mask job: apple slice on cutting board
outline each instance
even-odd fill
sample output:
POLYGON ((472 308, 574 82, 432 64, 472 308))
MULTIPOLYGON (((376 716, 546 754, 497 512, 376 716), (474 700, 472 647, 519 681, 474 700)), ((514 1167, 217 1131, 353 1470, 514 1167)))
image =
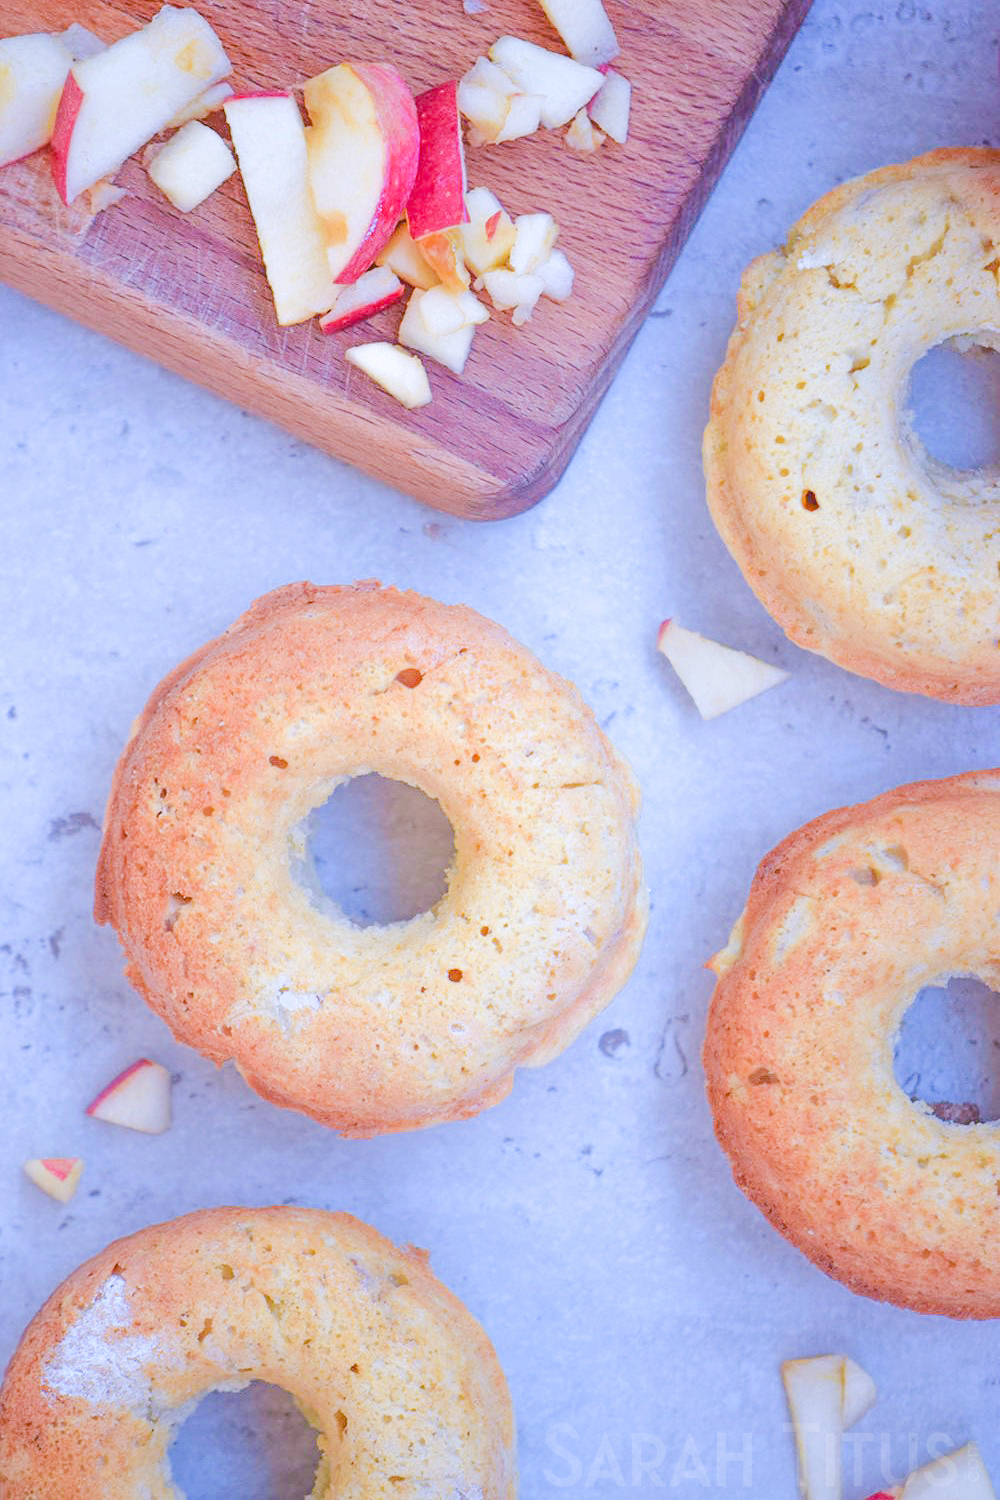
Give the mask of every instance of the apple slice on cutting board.
POLYGON ((51 138, 58 105, 73 59, 71 49, 62 38, 46 33, 36 33, 0 39, 0 167, 9 164, 43 147, 51 138))
POLYGON ((335 282, 353 283, 370 267, 396 229, 412 191, 418 167, 420 132, 413 95, 399 73, 389 65, 342 63, 305 83, 305 104, 312 124, 307 133, 309 184, 326 243, 329 274, 335 282))
POLYGON ((171 1075, 163 1065, 144 1058, 128 1067, 100 1092, 87 1108, 86 1113, 93 1118, 148 1134, 160 1134, 167 1130, 171 1122, 171 1075))
POLYGON ((388 266, 377 266, 364 273, 355 283, 341 288, 332 309, 320 319, 320 327, 325 334, 331 334, 373 316, 401 299, 405 290, 403 283, 388 266))
POLYGON ((70 204, 80 193, 119 169, 126 159, 167 126, 184 107, 230 72, 230 64, 216 34, 195 10, 164 6, 147 26, 71 67, 62 92, 52 136, 52 168, 57 189, 65 202, 70 204))
POLYGON ((306 132, 295 100, 287 93, 236 96, 226 101, 224 110, 255 226, 280 326, 297 324, 331 308, 337 294, 328 268, 323 226, 317 214, 309 188, 306 132))
POLYGON ((458 84, 453 79, 428 91, 416 98, 416 111, 419 128, 419 155, 416 175, 406 208, 409 230, 413 240, 468 222, 468 213, 465 202, 466 174, 461 121, 457 99, 458 84))
POLYGON ((660 627, 657 646, 672 666, 704 719, 714 718, 786 680, 789 674, 744 652, 728 647, 687 629, 668 619, 660 627))

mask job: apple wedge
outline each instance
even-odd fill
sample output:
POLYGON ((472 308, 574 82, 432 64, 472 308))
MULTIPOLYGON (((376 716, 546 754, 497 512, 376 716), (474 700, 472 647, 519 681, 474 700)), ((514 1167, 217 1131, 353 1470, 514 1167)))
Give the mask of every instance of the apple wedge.
POLYGON ((320 319, 320 329, 328 335, 371 317, 400 300, 405 290, 403 283, 387 266, 373 268, 364 274, 354 283, 340 289, 332 309, 320 319))
POLYGON ((81 1158, 47 1158, 27 1160, 23 1166, 24 1173, 33 1183, 58 1202, 65 1204, 74 1196, 82 1175, 84 1164, 81 1158))
POLYGON ((902 1487, 902 1500, 998 1500, 977 1445, 971 1442, 956 1451, 938 1458, 910 1474, 902 1487))
POLYGON ((420 135, 418 164, 415 179, 405 208, 411 237, 418 242, 424 236, 465 223, 468 216, 465 202, 466 176, 461 120, 457 100, 457 82, 452 80, 419 95, 415 102, 420 135))
POLYGON ((466 198, 468 221, 460 230, 463 257, 467 266, 474 276, 480 277, 487 271, 503 266, 515 242, 516 234, 514 224, 495 195, 487 188, 479 187, 470 190, 466 198))
POLYGON ((523 93, 542 96, 541 124, 548 128, 555 128, 567 124, 596 94, 604 82, 604 75, 596 69, 517 37, 503 36, 491 47, 489 55, 491 61, 515 82, 523 93))
POLYGON ((541 0, 542 8, 553 27, 559 34, 572 57, 578 61, 593 67, 608 63, 618 56, 620 49, 614 29, 601 0, 541 0))
POLYGON ((588 111, 591 121, 618 144, 624 144, 628 137, 631 103, 631 83, 613 69, 608 69, 604 82, 588 106, 588 111))
POLYGON ((99 180, 117 171, 124 161, 164 128, 184 107, 230 72, 230 64, 214 31, 195 10, 164 6, 147 26, 99 52, 73 65, 65 81, 52 135, 52 172, 60 195, 68 204, 99 180))
POLYGON ((410 235, 407 225, 404 221, 398 227, 376 260, 376 266, 386 266, 403 281, 412 287, 425 290, 440 283, 439 278, 410 235))
POLYGON ((224 109, 257 234, 280 326, 294 325, 328 310, 336 297, 328 265, 324 232, 309 190, 306 134, 296 102, 288 93, 235 96, 225 102, 224 109))
POLYGON ((468 318, 462 306, 462 299, 469 298, 480 306, 471 293, 449 294, 442 286, 427 292, 416 291, 411 295, 398 331, 399 342, 429 357, 459 376, 463 372, 472 345, 476 323, 468 318), (455 317, 448 321, 439 308, 436 318, 432 308, 431 327, 425 320, 422 307, 425 298, 435 298, 438 294, 456 304, 455 317))
POLYGON ((346 361, 359 369, 408 409, 416 409, 429 403, 433 398, 426 372, 419 358, 388 342, 373 342, 349 348, 345 353, 346 361))
POLYGON ((152 157, 147 166, 148 176, 179 212, 188 213, 201 204, 236 171, 236 162, 228 146, 214 130, 196 121, 189 121, 166 142, 152 157))
POLYGON ((87 1115, 99 1120, 147 1134, 161 1134, 169 1128, 171 1121, 171 1079, 169 1071, 160 1064, 144 1058, 131 1065, 107 1085, 86 1108, 87 1115))
POLYGON ((723 645, 689 630, 668 619, 660 626, 657 647, 670 663, 694 702, 702 719, 712 719, 786 680, 789 674, 746 653, 723 645))
POLYGON ((64 39, 47 33, 33 33, 0 39, 0 166, 5 166, 43 147, 51 139, 59 101, 74 58, 71 49, 64 39))
POLYGON ((329 273, 336 282, 353 283, 370 267, 395 230, 410 197, 418 167, 420 132, 413 95, 399 73, 388 65, 343 63, 306 82, 304 101, 312 124, 307 133, 310 189, 326 241, 329 273))

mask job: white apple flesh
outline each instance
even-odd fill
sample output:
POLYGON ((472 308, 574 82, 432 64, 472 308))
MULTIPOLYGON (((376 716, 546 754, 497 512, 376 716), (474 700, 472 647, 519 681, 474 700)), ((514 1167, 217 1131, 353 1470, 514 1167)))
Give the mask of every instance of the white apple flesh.
POLYGON ((24 1173, 33 1183, 58 1202, 65 1204, 71 1200, 77 1189, 82 1175, 84 1163, 81 1158, 45 1158, 28 1160, 23 1165, 24 1173))
POLYGON ((376 265, 388 267, 395 275, 412 287, 426 289, 439 284, 439 278, 413 240, 405 223, 400 224, 376 260, 376 265))
POLYGON ((74 61, 81 61, 104 50, 107 44, 87 28, 74 21, 59 36, 69 49, 74 61))
POLYGON ((469 270, 478 277, 505 264, 516 237, 514 224, 498 199, 489 189, 480 187, 470 190, 466 198, 469 221, 460 230, 464 260, 469 270))
POLYGON ((595 69, 516 37, 504 35, 490 49, 490 59, 519 86, 520 92, 542 96, 541 124, 548 128, 556 128, 567 123, 593 98, 604 82, 604 75, 595 69))
POLYGON ((509 268, 519 275, 535 272, 549 257, 558 235, 558 226, 552 215, 545 211, 520 215, 514 220, 515 240, 508 256, 509 268))
POLYGON ((902 1487, 902 1500, 997 1500, 995 1491, 977 1445, 973 1442, 937 1459, 910 1474, 902 1487))
POLYGON ((604 82, 588 107, 589 118, 608 136, 618 144, 624 144, 628 138, 631 102, 631 83, 613 69, 608 69, 604 82))
POLYGON ((541 0, 542 7, 551 24, 561 37, 573 58, 590 66, 597 67, 613 60, 620 52, 617 36, 601 0, 541 0))
POLYGON ((120 1074, 100 1092, 86 1109, 87 1115, 104 1122, 149 1134, 161 1134, 169 1128, 171 1121, 171 1079, 169 1071, 160 1064, 147 1059, 140 1059, 120 1074))
POLYGON ((147 171, 152 181, 179 211, 188 213, 201 204, 236 171, 236 162, 228 146, 214 130, 196 121, 188 121, 148 162, 147 171))
POLYGON ((368 269, 389 240, 401 218, 414 185, 418 165, 420 134, 414 98, 400 74, 388 65, 342 63, 305 83, 305 103, 312 125, 307 134, 310 188, 326 241, 329 273, 335 282, 351 283, 368 269))
POLYGON ((184 107, 231 71, 229 61, 214 31, 196 11, 164 6, 147 26, 74 65, 67 76, 59 104, 52 137, 52 162, 55 185, 66 203, 70 203, 84 190, 120 168, 124 161, 166 127, 184 107))
POLYGON ((237 95, 223 106, 255 226, 280 326, 297 324, 331 308, 336 292, 328 266, 324 232, 310 194, 305 130, 296 103, 289 94, 237 95))
POLYGON ((420 94, 415 102, 420 135, 417 173, 405 208, 411 237, 417 241, 426 236, 464 223, 468 217, 465 203, 466 173, 461 121, 457 100, 457 83, 453 80, 420 94))
POLYGON ((536 273, 543 282, 543 296, 558 302, 567 300, 572 293, 575 279, 575 274, 572 266, 563 252, 555 248, 544 263, 536 268, 536 273))
POLYGON ((326 334, 331 334, 369 318, 399 301, 403 297, 405 289, 400 279, 387 266, 373 268, 361 276, 357 282, 339 289, 336 301, 330 311, 320 319, 320 328, 326 334))
POLYGON ((541 276, 531 273, 519 274, 507 268, 484 273, 483 284, 496 310, 511 310, 512 320, 518 327, 528 320, 544 290, 544 284, 541 276))
POLYGON ((782 1365, 781 1372, 794 1429, 801 1490, 806 1500, 842 1500, 842 1452, 844 1385, 844 1357, 834 1355, 790 1361, 782 1365))
POLYGON ((542 114, 545 104, 544 97, 538 94, 518 93, 508 97, 506 111, 502 124, 495 137, 495 143, 499 144, 534 134, 540 127, 542 114))
POLYGON ((190 121, 201 121, 216 113, 221 111, 226 101, 234 95, 235 91, 230 84, 223 82, 214 85, 199 95, 173 117, 169 123, 169 128, 177 129, 190 121))
POLYGON ((0 39, 0 167, 19 160, 46 145, 51 138, 60 97, 73 60, 72 50, 62 38, 45 33, 34 33, 0 39))
POLYGON ((422 301, 442 288, 426 293, 415 291, 411 296, 399 328, 398 335, 400 343, 425 355, 459 376, 463 371, 473 343, 475 324, 470 321, 449 332, 436 332, 425 323, 422 311, 422 301))
POLYGON ((603 131, 596 130, 586 109, 581 109, 574 118, 569 127, 564 138, 567 145, 583 154, 594 154, 605 138, 603 131))
POLYGON ((345 353, 345 360, 359 369, 406 408, 415 409, 428 404, 433 398, 426 372, 419 358, 388 342, 373 342, 349 348, 345 353))
POLYGON ((691 697, 703 720, 714 718, 786 680, 789 674, 746 653, 723 645, 668 620, 661 626, 658 638, 658 649, 667 659, 691 697))

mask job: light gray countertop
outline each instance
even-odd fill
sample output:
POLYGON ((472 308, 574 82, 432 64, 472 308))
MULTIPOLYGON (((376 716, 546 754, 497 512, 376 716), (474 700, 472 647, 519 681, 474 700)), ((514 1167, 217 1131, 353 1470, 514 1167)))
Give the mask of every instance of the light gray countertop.
MULTIPOLYGON (((849 1500, 879 1488, 883 1451, 898 1476, 935 1436, 978 1437, 1000 1482, 1000 1355, 995 1325, 956 1324, 868 1303, 825 1278, 779 1238, 735 1188, 711 1132, 698 1058, 711 981, 701 965, 725 939, 761 855, 804 819, 911 779, 943 775, 1000 761, 1000 714, 896 695, 793 648, 754 600, 715 533, 704 504, 699 451, 710 383, 732 324, 738 275, 821 191, 849 176, 939 145, 990 143, 1000 116, 996 8, 986 0, 818 0, 560 486, 535 510, 494 526, 455 521, 417 505, 18 295, 0 290, 0 477, 5 663, 0 693, 3 879, 0 888, 4 1125, 0 1155, 0 1365, 55 1282, 113 1237, 203 1204, 293 1202, 352 1210, 396 1239, 429 1247, 435 1269, 487 1326, 507 1370, 519 1416, 523 1496, 607 1494, 630 1488, 793 1496, 794 1466, 777 1366, 790 1355, 846 1349, 880 1384, 849 1500), (133 717, 163 673, 269 588, 306 576, 323 583, 376 576, 494 616, 584 693, 644 786, 642 836, 654 906, 645 950, 629 986, 566 1054, 544 1070, 521 1074, 509 1101, 469 1123, 370 1142, 345 1142, 300 1116, 273 1108, 174 1040, 125 982, 117 940, 90 919, 93 870, 108 779, 133 717), (656 624, 666 615, 788 667, 791 681, 718 721, 702 724, 655 647, 656 624), (117 1070, 147 1053, 176 1071, 173 1129, 151 1139, 84 1119, 81 1108, 117 1070), (88 1166, 78 1197, 63 1210, 20 1177, 21 1161, 36 1154, 83 1154, 88 1166)), ((203 1432, 201 1496, 226 1494, 203 1432)), ((240 1487, 244 1499, 292 1493, 276 1487, 240 1487)))

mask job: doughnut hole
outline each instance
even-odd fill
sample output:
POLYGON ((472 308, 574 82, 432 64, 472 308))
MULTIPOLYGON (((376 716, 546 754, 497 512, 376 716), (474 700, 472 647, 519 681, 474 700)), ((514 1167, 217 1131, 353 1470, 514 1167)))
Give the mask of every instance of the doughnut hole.
POLYGON ((241 1391, 213 1391, 200 1402, 178 1431, 169 1453, 173 1482, 187 1500, 290 1500, 313 1493, 320 1457, 316 1434, 287 1390, 256 1380, 241 1391))
POLYGON ((957 1125, 1000 1120, 1000 997, 978 978, 962 976, 949 978, 943 985, 929 986, 920 991, 905 1014, 896 1040, 894 1070, 897 1084, 911 1099, 923 1101, 942 1117, 957 1125))
POLYGON ((910 371, 907 420, 912 441, 933 470, 940 466, 960 474, 1000 476, 1000 335, 989 331, 947 341, 930 349, 910 371))
POLYGON ((370 772, 344 781, 307 820, 306 870, 300 874, 357 926, 365 927, 407 920, 434 907, 446 893, 455 850, 453 827, 438 803, 417 788, 370 772))

